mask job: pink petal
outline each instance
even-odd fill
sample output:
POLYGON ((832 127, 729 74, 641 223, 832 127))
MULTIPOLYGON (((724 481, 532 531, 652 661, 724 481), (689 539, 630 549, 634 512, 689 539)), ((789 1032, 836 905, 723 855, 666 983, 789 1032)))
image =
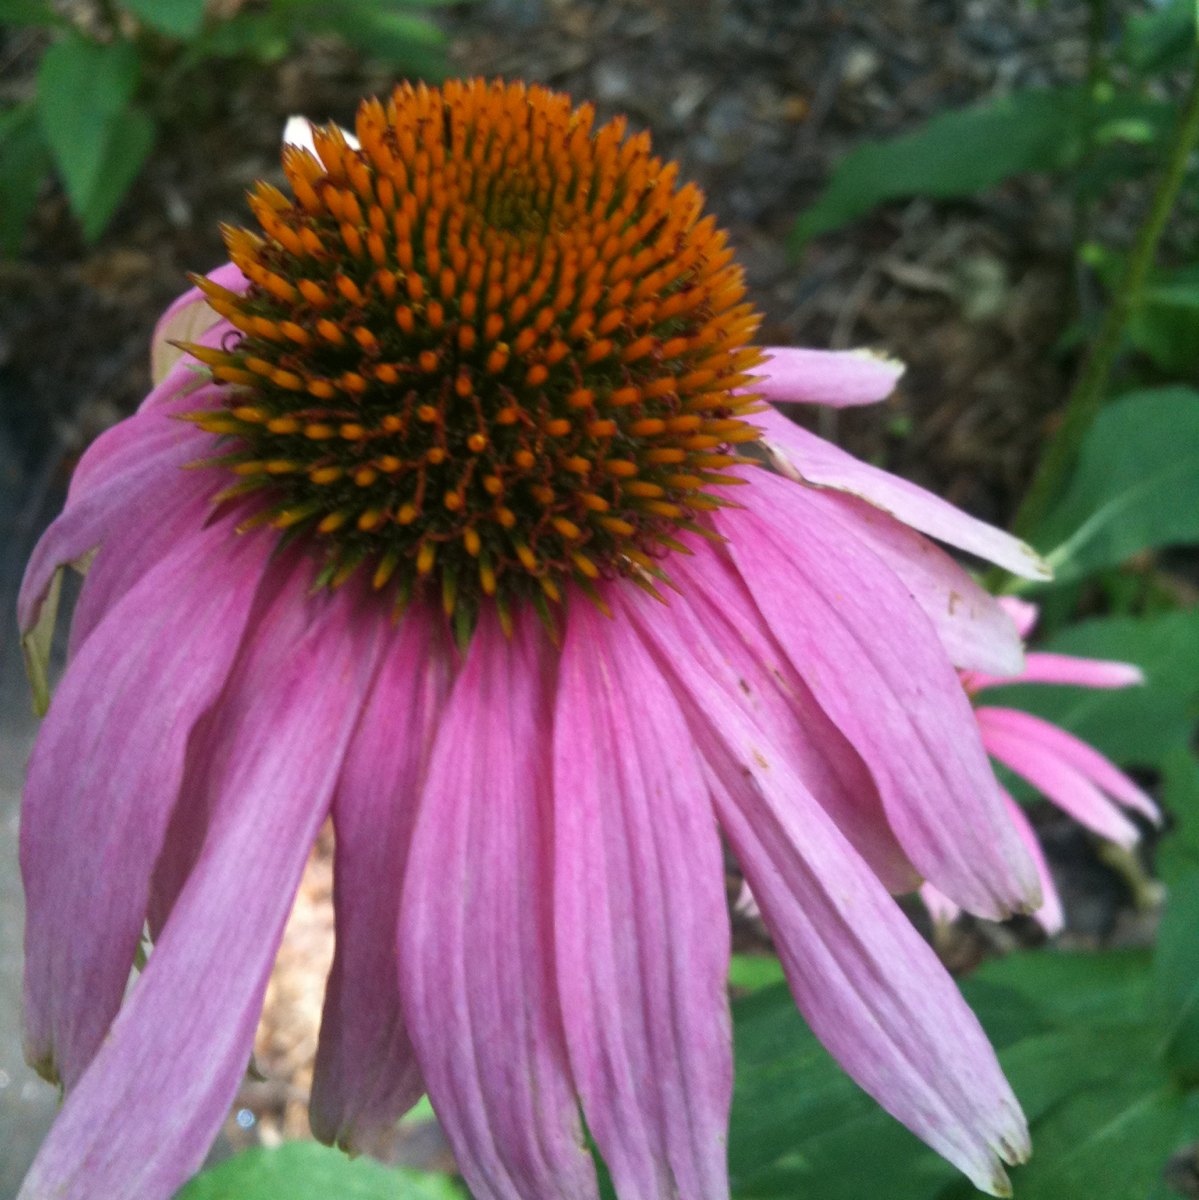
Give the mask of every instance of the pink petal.
POLYGON ((731 946, 719 838, 690 735, 667 685, 626 621, 604 618, 579 596, 570 605, 555 719, 555 921, 558 975, 571 1064, 588 1125, 623 1197, 716 1200, 728 1196, 725 1138, 732 1087, 731 1037, 725 987, 731 946))
MULTIPOLYGON (((223 319, 208 304, 202 291, 197 287, 193 287, 173 301, 157 323, 151 341, 151 376, 155 384, 161 383, 183 356, 183 351, 169 343, 173 341, 198 341, 223 319)), ((237 266, 227 262, 209 273, 207 278, 230 291, 243 293, 249 288, 249 282, 237 266)))
POLYGON ((1007 818, 964 691, 929 622, 891 571, 831 513, 820 494, 769 476, 752 487, 753 508, 721 515, 716 525, 730 540, 730 553, 770 629, 821 706, 869 766, 895 835, 920 873, 966 910, 994 918, 1040 904, 1035 871, 1007 818), (766 521, 755 509, 760 505, 771 517, 766 521))
POLYGON ((68 670, 37 740, 30 765, 21 821, 21 862, 26 891, 26 1053, 40 1071, 73 1087, 94 1055, 120 1003, 145 919, 151 874, 183 776, 184 754, 191 728, 225 683, 270 545, 261 539, 232 540, 229 528, 216 528, 183 541, 126 594, 68 670))
POLYGON ((167 1197, 198 1167, 228 1110, 247 1063, 270 965, 316 830, 324 819, 374 659, 372 631, 341 597, 308 599, 301 636, 292 638, 294 594, 289 592, 257 631, 254 648, 240 660, 220 706, 223 753, 209 762, 204 788, 212 794, 213 819, 206 844, 144 971, 91 1066, 66 1101, 23 1186, 21 1200, 92 1200, 155 1200, 167 1197))
POLYGON ((1005 708, 989 707, 978 711, 986 713, 985 722, 988 731, 1002 730, 1042 747, 1126 806, 1135 810, 1156 823, 1161 823, 1161 814, 1154 800, 1108 759, 1092 747, 1075 736, 1043 719, 1021 711, 1005 708))
POLYGON ((905 369, 902 363, 864 350, 828 351, 786 347, 766 347, 767 360, 754 372, 760 376, 751 391, 773 402, 800 402, 842 407, 872 404, 889 396, 905 369))
MULTIPOLYGON (((1027 1133, 1023 1118, 982 1031, 939 962, 783 757, 767 744, 723 683, 704 685, 694 676, 681 691, 689 724, 706 762, 719 818, 774 939, 798 1004, 815 1032, 859 1084, 931 1146, 961 1168, 982 1189, 1005 1195, 1007 1185, 1001 1162, 1019 1161, 1028 1154, 1027 1133)), ((679 654, 670 663, 680 671, 685 658, 679 654)))
POLYGON ((949 556, 924 537, 864 501, 847 495, 825 494, 826 511, 835 512, 852 529, 852 533, 898 576, 933 624, 951 661, 958 667, 1012 675, 1020 670, 1024 662, 1023 647, 1012 621, 995 599, 949 556))
POLYGON ((1059 894, 1038 837, 1023 810, 1005 790, 1004 797, 1012 821, 1030 853, 1039 873, 1043 898, 1043 904, 1031 914, 1049 936, 1054 936, 1064 928, 1064 914, 1059 894))
POLYGON ((1143 672, 1136 665, 1108 660, 1099 660, 1037 651, 1026 654, 1024 669, 1018 675, 1007 677, 981 675, 975 680, 976 689, 1019 682, 1071 685, 1093 688, 1108 689, 1121 688, 1145 683, 1143 672))
POLYGON ((433 1105, 451 1141, 460 1167, 476 1200, 528 1200, 535 1197, 595 1197, 593 1164, 585 1151, 567 1059, 553 967, 552 798, 550 774, 551 648, 533 613, 519 612, 513 637, 503 635, 493 608, 485 607, 444 712, 421 797, 402 894, 399 940, 400 987, 408 1028, 433 1105))
POLYGON ((1037 622, 1039 615, 1039 607, 1034 603, 1023 600, 1015 596, 1005 595, 997 598, 999 603, 1012 619, 1021 638, 1027 640, 1037 622))
MULTIPOLYGON (((65 510, 41 537, 26 568, 18 602, 18 623, 26 639, 37 633, 39 626, 53 621, 53 606, 43 607, 57 574, 65 565, 81 561, 102 542, 110 529, 154 521, 170 503, 182 465, 203 453, 212 439, 185 423, 157 415, 136 415, 105 432, 86 452, 77 467, 65 510)), ((195 402, 187 398, 176 401, 181 405, 195 402)))
POLYGON ((390 1128, 425 1090, 402 1016, 396 957, 396 937, 404 869, 416 813, 417 798, 450 683, 454 657, 440 614, 414 605, 383 647, 381 668, 351 744, 334 804, 336 952, 327 988, 310 1103, 311 1126, 319 1139, 354 1150, 390 1128))
POLYGON ((671 596, 667 620, 660 606, 650 601, 627 607, 630 619, 636 621, 684 687, 715 683, 735 698, 763 741, 780 753, 882 881, 893 893, 909 892, 919 884, 919 875, 894 837, 873 780, 864 763, 816 701, 777 643, 770 637, 739 575, 725 555, 701 543, 693 557, 672 560, 671 571, 685 595, 671 596))
POLYGON ((919 889, 919 896, 934 923, 940 926, 948 926, 958 919, 961 914, 962 910, 931 884, 925 883, 919 889))
POLYGON ((774 453, 780 470, 789 477, 815 487, 854 494, 906 524, 944 542, 995 563, 1020 576, 1038 579, 1051 578, 1051 571, 1033 549, 1017 539, 965 513, 918 486, 857 459, 797 425, 774 409, 753 415, 750 419, 762 429, 767 447, 774 453))
POLYGON ((1042 792, 1065 812, 1100 836, 1128 848, 1139 840, 1138 830, 1093 783, 1053 749, 1046 748, 1042 742, 1029 738, 1024 731, 1014 732, 1009 724, 992 716, 999 710, 983 707, 975 711, 986 748, 995 757, 1042 792))

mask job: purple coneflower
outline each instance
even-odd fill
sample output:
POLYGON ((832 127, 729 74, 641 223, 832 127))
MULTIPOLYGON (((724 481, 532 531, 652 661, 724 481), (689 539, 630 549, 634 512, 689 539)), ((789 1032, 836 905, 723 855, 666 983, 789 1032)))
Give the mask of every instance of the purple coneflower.
MULTIPOLYGON (((1040 717, 1011 708, 984 706, 974 709, 985 749, 995 758, 1042 793, 1065 813, 1101 838, 1129 849, 1139 840, 1139 829, 1122 813, 1120 805, 1158 823, 1161 814, 1153 799, 1091 745, 1040 717)), ((1142 671, 1132 664, 1042 652, 1029 652, 1023 670, 1014 676, 998 677, 978 671, 962 671, 962 681, 971 696, 977 698, 986 688, 1016 683, 1044 683, 1096 688, 1121 688, 1144 683, 1142 671)), ((1022 808, 1004 791, 1005 805, 1040 873, 1043 904, 1032 914, 1050 936, 1061 931, 1065 920, 1060 899, 1038 839, 1022 808)), ((1013 619, 1022 638, 1027 638, 1036 624, 1037 606, 1011 596, 998 601, 1013 619)), ((954 921, 961 910, 932 884, 925 884, 920 892, 934 918, 942 922, 954 921)))
POLYGON ((61 566, 91 561, 72 623, 70 659, 30 761, 20 846, 28 899, 26 1009, 29 1060, 66 1087, 65 1105, 26 1181, 22 1197, 166 1198, 200 1163, 241 1081, 274 952, 316 830, 330 813, 336 830, 336 938, 311 1107, 317 1134, 352 1148, 427 1091, 479 1200, 595 1196, 582 1116, 624 1197, 727 1197, 724 1139, 732 1084, 722 832, 753 885, 803 1014, 856 1081, 982 1187, 998 1194, 1028 1146, 1024 1120, 974 1016, 890 897, 927 879, 964 908, 992 917, 1038 904, 1036 873, 999 795, 955 668, 1018 670, 1020 641, 1004 612, 917 529, 1026 575, 1043 571, 1028 547, 793 426, 760 399, 849 404, 881 399, 899 371, 868 357, 757 349, 741 274, 699 195, 620 121, 594 128, 593 111, 539 88, 477 82, 397 91, 358 110, 356 147, 332 126, 283 156, 294 199, 262 183, 249 200, 263 232, 226 231, 231 262, 170 309, 155 339, 192 338, 136 414, 102 436, 79 462, 65 509, 34 551, 19 612, 37 679, 61 566), (154 949, 124 1004, 125 986, 147 924, 154 949), (761 468, 756 442, 791 478, 761 468))

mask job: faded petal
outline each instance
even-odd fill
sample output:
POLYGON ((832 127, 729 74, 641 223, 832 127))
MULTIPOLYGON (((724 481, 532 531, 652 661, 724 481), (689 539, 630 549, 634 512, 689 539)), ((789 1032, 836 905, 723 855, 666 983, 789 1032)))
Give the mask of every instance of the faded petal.
POLYGON ((1014 676, 994 675, 980 675, 973 681, 976 689, 1019 682, 1070 685, 1102 689, 1114 689, 1144 684, 1144 675, 1140 668, 1132 664, 1107 660, 1099 660, 1067 655, 1037 651, 1027 653, 1023 670, 1014 676))
POLYGON ((311 1126, 319 1139, 354 1151, 391 1127, 425 1090, 402 1015, 396 953, 400 897, 418 797, 451 679, 454 653, 446 641, 442 620, 421 606, 413 606, 383 647, 381 667, 350 746, 334 802, 336 950, 327 988, 310 1103, 311 1126))
POLYGON ((197 1169, 227 1112, 247 1063, 269 971, 313 838, 326 813, 373 658, 373 649, 341 602, 310 607, 311 623, 299 640, 279 641, 291 596, 258 631, 253 648, 239 661, 222 705, 223 752, 208 763, 213 816, 204 847, 145 969, 90 1067, 68 1098, 23 1185, 19 1200, 165 1200, 197 1169))
POLYGON ((784 474, 811 487, 825 488, 857 496, 901 521, 935 538, 1004 567, 1015 574, 1036 579, 1049 579, 1053 572, 1030 546, 990 525, 968 515, 933 494, 905 480, 859 460, 794 423, 775 410, 760 412, 749 418, 762 429, 766 443, 784 474))
MULTIPOLYGON (((206 334, 224 320, 211 308, 199 287, 193 287, 173 301, 157 323, 151 339, 151 378, 155 385, 161 384, 184 356, 184 352, 171 342, 204 342, 206 334)), ((242 293, 249 287, 249 281, 236 265, 227 263, 208 273, 207 278, 227 290, 242 293)))
POLYGON ((827 510, 819 494, 770 477, 755 484, 753 501, 770 511, 769 521, 749 509, 720 516, 716 525, 731 538, 729 551, 768 626, 819 703, 871 769, 892 828, 917 869, 958 904, 972 912, 997 918, 1039 904, 1035 871, 1006 816, 965 693, 931 626, 892 571, 827 510), (778 532, 779 527, 803 529, 803 537, 788 538, 778 532))
POLYGON ((21 820, 21 861, 26 893, 26 1054, 39 1071, 73 1088, 96 1052, 120 1004, 145 919, 151 875, 183 777, 185 751, 192 725, 222 690, 239 644, 270 543, 250 538, 229 546, 227 529, 218 529, 186 539, 125 595, 71 665, 40 732, 31 758, 21 820))
POLYGON ((528 611, 517 614, 515 635, 506 638, 493 610, 484 610, 446 706, 421 797, 402 895, 399 941, 400 986, 407 1025, 430 1096, 473 1195, 480 1200, 524 1200, 540 1196, 595 1197, 596 1187, 591 1159, 585 1151, 567 1059, 553 969, 552 832, 549 724, 553 715, 545 632, 528 611))
POLYGON ((555 923, 559 985, 572 1068, 587 1121, 622 1197, 719 1200, 728 1195, 725 1140, 732 1089, 731 1035, 725 987, 729 957, 729 932, 719 837, 690 735, 666 683, 626 620, 607 620, 578 597, 569 609, 555 721, 555 923))
POLYGON ((1059 933, 1064 928, 1064 914, 1059 894, 1039 839, 1023 810, 1005 790, 1003 794, 1012 821, 1036 866, 1040 877, 1043 901, 1040 907, 1030 914, 1050 937, 1059 933))
POLYGON ((932 622, 951 661, 960 668, 1012 675, 1021 670, 1024 660, 1022 644, 1014 624, 1003 608, 962 567, 925 537, 866 502, 847 495, 826 494, 824 502, 852 527, 853 534, 893 571, 932 622))
POLYGON ((830 351, 785 347, 767 347, 766 361, 754 371, 760 376, 751 390, 774 403, 798 402, 844 407, 876 403, 890 395, 905 369, 901 362, 864 350, 830 351))

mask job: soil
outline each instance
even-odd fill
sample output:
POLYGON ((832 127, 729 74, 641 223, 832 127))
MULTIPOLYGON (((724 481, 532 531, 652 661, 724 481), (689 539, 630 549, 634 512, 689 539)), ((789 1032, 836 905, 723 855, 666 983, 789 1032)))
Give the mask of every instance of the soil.
MULTIPOLYGON (((653 131, 656 148, 701 184, 737 248, 769 343, 876 347, 904 359, 909 368, 895 397, 876 409, 822 415, 820 431, 991 521, 1009 520, 1076 365, 1061 340, 1079 314, 1073 267, 1070 204, 1050 180, 1023 178, 967 203, 895 203, 813 243, 798 262, 787 254, 787 235, 797 213, 815 199, 836 157, 862 139, 902 131, 940 111, 1024 86, 1076 81, 1085 73, 1087 4, 1077 0, 1041 6, 998 0, 884 0, 874 5, 825 0, 481 0, 445 12, 453 72, 542 81, 653 131)), ((133 408, 148 389, 147 340, 157 315, 186 284, 186 272, 208 270, 223 260, 218 224, 247 222, 243 191, 262 176, 282 184, 277 141, 287 114, 350 122, 359 96, 387 90, 389 77, 333 42, 317 41, 280 66, 250 70, 219 63, 174 101, 159 145, 109 231, 94 247, 83 244, 60 191, 46 191, 19 259, 0 263, 0 499, 6 536, 0 550, 0 592, 9 597, 34 537, 57 508, 73 461, 91 438, 133 408)), ((267 1081, 247 1083, 231 1141, 308 1136, 304 1107, 332 933, 328 839, 323 840, 305 881, 270 990, 256 1058, 267 1081)), ((1103 864, 1086 838, 1047 810, 1036 814, 1062 881, 1072 939, 1090 944, 1150 935, 1119 875, 1103 864)), ((0 32, 0 102, 30 94, 39 46, 36 34, 0 32)), ((958 968, 1035 932, 969 925, 941 946, 958 968)), ((445 1147, 407 1129, 381 1155, 436 1164, 445 1147)), ((738 947, 761 945, 761 930, 740 919, 738 947)), ((4 645, 5 689, 16 689, 12 646, 4 645)))

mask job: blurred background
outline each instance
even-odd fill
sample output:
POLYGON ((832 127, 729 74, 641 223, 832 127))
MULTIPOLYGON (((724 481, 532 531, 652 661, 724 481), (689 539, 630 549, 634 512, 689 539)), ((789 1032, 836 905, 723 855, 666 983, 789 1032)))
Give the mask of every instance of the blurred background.
MULTIPOLYGON (((1194 57, 1194 4, 1110 0, 874 0, 481 0, 468 4, 374 0, 0 0, 0 604, 8 615, 29 549, 60 505, 74 460, 95 435, 130 411, 148 390, 148 338, 157 316, 188 280, 223 261, 219 224, 249 222, 244 190, 260 177, 281 185, 279 136, 290 113, 351 125, 358 100, 405 78, 484 75, 543 82, 653 132, 655 148, 701 185, 747 270, 751 295, 764 316, 762 342, 886 350, 909 365, 897 395, 879 408, 821 415, 820 433, 1003 526, 1011 522, 1121 279, 1174 134, 1194 57)), ((1077 482, 1028 534, 1043 553, 1061 546, 1062 584, 1041 594, 1046 635, 1067 647, 1158 664, 1165 680, 1151 702, 1105 699, 1063 716, 1151 784, 1194 789, 1192 740, 1199 669, 1195 621, 1199 459, 1199 280, 1194 162, 1156 250, 1156 265, 1124 322, 1110 394, 1178 392, 1148 433, 1143 416, 1106 409, 1095 483, 1077 482), (1080 542, 1069 537, 1112 500, 1102 489, 1165 464, 1174 471, 1146 501, 1142 489, 1080 542), (1132 465, 1109 459, 1134 431, 1141 439, 1132 465), (1129 721, 1162 735, 1149 747, 1128 737, 1129 721)), ((0 1198, 12 1195, 53 1112, 56 1096, 23 1065, 19 1035, 21 905, 16 856, 18 786, 35 727, 11 617, 5 616, 0 665, 0 1198)), ((220 1149, 308 1136, 304 1105, 332 929, 328 845, 314 859, 271 989, 257 1056, 264 1080, 248 1083, 220 1149)), ((1030 804, 1064 898, 1067 922, 1054 950, 1148 954, 1162 897, 1144 855, 1116 856, 1054 809, 1030 804)), ((1193 1103, 1125 1191, 1034 1190, 1026 1195, 1129 1196, 1199 1195, 1185 1147, 1199 1131, 1193 1103)), ((1044 940, 1031 921, 998 927, 967 922, 939 932, 938 947, 958 972, 1044 940)), ((765 934, 742 916, 736 931, 751 1029, 772 1029, 765 934)), ((782 1171, 783 1149, 756 1146, 768 1173, 745 1167, 740 1196, 835 1195, 830 1186, 782 1171)), ((419 1112, 379 1155, 425 1167, 451 1167, 436 1128, 419 1112)), ((914 1199, 952 1186, 918 1163, 914 1199)))

